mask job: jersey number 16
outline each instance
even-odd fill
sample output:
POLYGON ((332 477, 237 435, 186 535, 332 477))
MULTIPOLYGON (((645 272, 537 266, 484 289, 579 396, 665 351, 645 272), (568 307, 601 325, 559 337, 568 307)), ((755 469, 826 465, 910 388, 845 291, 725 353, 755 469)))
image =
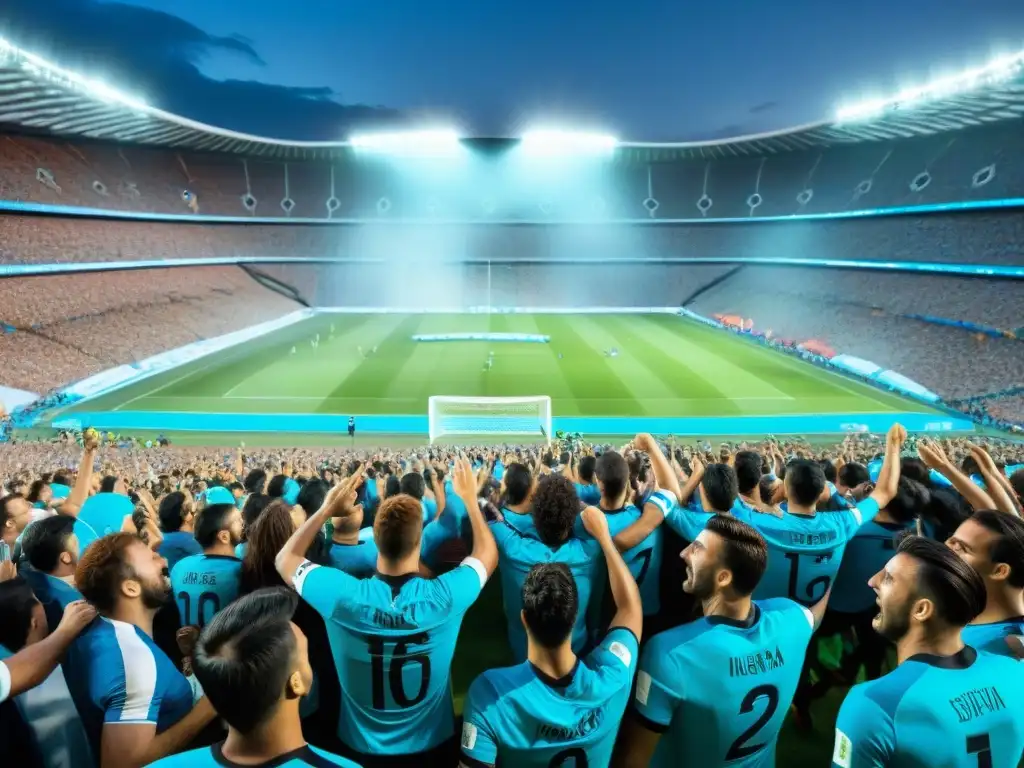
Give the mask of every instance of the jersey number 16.
POLYGON ((431 671, 430 657, 425 653, 410 653, 409 645, 424 645, 430 640, 427 633, 420 634, 404 637, 371 637, 367 639, 371 661, 372 691, 372 705, 374 709, 381 710, 387 709, 385 694, 385 676, 394 703, 401 709, 412 707, 422 701, 425 697, 429 686, 431 671), (410 663, 420 667, 421 679, 418 691, 411 698, 407 696, 404 684, 403 671, 410 663))

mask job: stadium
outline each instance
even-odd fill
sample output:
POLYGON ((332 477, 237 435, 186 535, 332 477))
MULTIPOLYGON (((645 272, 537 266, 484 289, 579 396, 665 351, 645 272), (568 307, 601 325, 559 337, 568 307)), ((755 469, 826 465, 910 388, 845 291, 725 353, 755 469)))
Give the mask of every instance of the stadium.
MULTIPOLYGON (((361 541, 373 539, 371 510, 410 493, 424 503, 424 555, 433 572, 456 573, 478 539, 471 496, 492 502, 511 520, 503 472, 525 463, 541 487, 547 474, 597 488, 576 466, 583 456, 658 454, 676 470, 672 486, 710 509, 700 478, 758 451, 756 510, 783 520, 790 461, 816 460, 833 493, 821 501, 857 515, 853 491, 899 481, 903 449, 901 503, 921 502, 906 519, 889 510, 888 524, 954 535, 949 516, 935 523, 928 495, 958 494, 950 509, 998 509, 1019 517, 1024 475, 1024 54, 996 59, 976 69, 876 101, 847 105, 827 120, 778 132, 707 142, 650 143, 548 126, 513 137, 471 137, 438 125, 367 132, 334 142, 288 142, 224 130, 162 111, 0 38, 0 497, 73 516, 98 540, 120 529, 93 527, 85 512, 95 497, 130 494, 125 525, 156 543, 184 530, 164 527, 164 501, 184 491, 200 510, 224 506, 211 492, 237 490, 238 509, 252 496, 297 501, 302 489, 370 469, 357 498, 367 514, 361 541), (464 504, 456 476, 465 449, 481 479, 464 504), (438 552, 426 555, 427 528, 443 522, 448 535, 438 552), (895 424, 911 435, 895 449, 896 479, 885 473, 895 424), (863 468, 863 482, 844 484, 842 469, 863 468), (928 451, 940 444, 952 469, 928 451)), ((845 689, 871 672, 843 666, 862 634, 817 634, 806 680, 828 689, 782 724, 788 704, 777 715, 779 765, 826 762, 845 689)), ((464 715, 471 682, 484 671, 521 660, 504 632, 509 599, 495 576, 468 612, 450 665, 456 715, 464 715)), ((687 578, 667 563, 697 537, 678 532, 665 546, 661 598, 687 578)), ((844 552, 842 547, 802 554, 827 569, 825 601, 844 552)), ((185 653, 153 627, 154 646, 176 663, 185 653)), ((336 749, 369 766, 371 747, 347 742, 336 749)), ((345 515, 330 515, 320 536, 335 536, 345 515)), ((654 503, 635 485, 637 518, 654 503)), ((1017 748, 1008 736, 994 748, 1000 760, 1017 748)), ((800 558, 776 552, 766 531, 769 562, 800 558)), ((0 561, 21 550, 23 524, 0 561)), ((246 538, 257 529, 259 510, 244 522, 246 538)), ((555 765, 587 765, 584 751, 555 765)), ((742 477, 732 501, 747 499, 742 477)))

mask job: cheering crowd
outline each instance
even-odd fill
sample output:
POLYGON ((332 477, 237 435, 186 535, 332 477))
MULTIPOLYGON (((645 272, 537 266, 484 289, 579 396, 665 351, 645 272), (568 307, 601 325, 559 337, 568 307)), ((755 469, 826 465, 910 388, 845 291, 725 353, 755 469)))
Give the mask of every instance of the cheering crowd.
POLYGON ((788 711, 800 729, 813 730, 812 705, 833 687, 851 687, 839 713, 833 759, 835 766, 960 765, 933 751, 938 739, 998 766, 1015 766, 1024 748, 1024 542, 1024 446, 1008 442, 916 441, 897 425, 883 439, 857 435, 831 446, 772 440, 747 445, 675 445, 642 434, 625 446, 562 445, 401 451, 207 449, 108 443, 88 429, 81 440, 0 445, 0 650, 0 742, 16 766, 439 766, 770 765, 788 711), (496 570, 504 607, 510 666, 484 671, 471 685, 456 717, 450 673, 461 624, 496 570), (817 648, 837 636, 848 649, 834 669, 824 666, 817 648))

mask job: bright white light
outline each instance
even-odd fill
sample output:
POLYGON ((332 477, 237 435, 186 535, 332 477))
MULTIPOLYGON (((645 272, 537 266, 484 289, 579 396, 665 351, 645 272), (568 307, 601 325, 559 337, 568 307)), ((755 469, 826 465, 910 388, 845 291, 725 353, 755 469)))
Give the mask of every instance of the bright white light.
POLYGON ((350 145, 359 150, 392 154, 433 156, 452 154, 461 150, 460 134, 451 129, 431 129, 427 130, 373 133, 353 135, 349 141, 350 145))
POLYGON ((520 145, 521 149, 529 154, 542 155, 604 154, 612 152, 618 144, 618 140, 613 136, 595 133, 549 129, 530 130, 523 134, 520 145))
POLYGON ((141 112, 149 110, 149 106, 144 102, 104 83, 60 67, 37 55, 19 48, 5 39, 0 38, 0 53, 5 58, 20 60, 22 68, 34 75, 44 77, 61 86, 81 90, 96 98, 109 103, 117 103, 141 112))
POLYGON ((928 100, 934 100, 1016 77, 1024 70, 1024 51, 1015 54, 996 57, 984 66, 968 69, 956 74, 941 77, 919 86, 905 88, 889 98, 873 99, 844 106, 837 110, 836 121, 841 122, 871 119, 892 110, 910 107, 928 100))

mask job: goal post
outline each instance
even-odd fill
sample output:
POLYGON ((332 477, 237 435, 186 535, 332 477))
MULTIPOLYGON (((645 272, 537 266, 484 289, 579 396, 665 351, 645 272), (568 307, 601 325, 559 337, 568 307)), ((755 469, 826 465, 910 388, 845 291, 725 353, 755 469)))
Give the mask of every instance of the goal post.
POLYGON ((513 397, 484 397, 430 396, 429 401, 429 435, 431 443, 447 435, 472 436, 532 436, 550 440, 552 433, 551 397, 547 396, 513 397))

